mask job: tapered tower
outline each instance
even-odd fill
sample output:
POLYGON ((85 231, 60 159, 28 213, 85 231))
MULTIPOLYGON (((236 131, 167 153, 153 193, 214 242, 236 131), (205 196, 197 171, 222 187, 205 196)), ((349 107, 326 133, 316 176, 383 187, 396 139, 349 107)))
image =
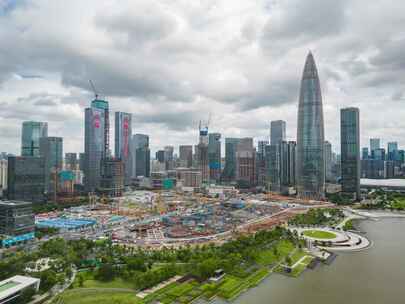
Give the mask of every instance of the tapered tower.
POLYGON ((300 198, 320 200, 324 198, 325 194, 325 171, 324 148, 324 126, 322 100, 320 84, 317 69, 311 51, 307 56, 301 82, 298 113, 297 138, 297 193, 300 198))

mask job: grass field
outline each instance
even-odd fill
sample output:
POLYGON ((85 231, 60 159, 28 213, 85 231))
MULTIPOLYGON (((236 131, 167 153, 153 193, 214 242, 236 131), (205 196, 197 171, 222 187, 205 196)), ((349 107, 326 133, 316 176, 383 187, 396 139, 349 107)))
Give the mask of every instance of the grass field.
POLYGON ((267 266, 272 264, 285 257, 294 249, 294 245, 290 242, 285 240, 278 242, 276 246, 278 255, 276 256, 273 249, 270 249, 264 250, 257 254, 256 258, 256 262, 261 265, 267 266))
POLYGON ((120 278, 115 278, 111 281, 105 282, 94 279, 94 277, 93 273, 87 271, 85 272, 79 272, 77 276, 73 285, 74 287, 79 288, 79 284, 78 275, 83 276, 83 280, 84 279, 82 288, 117 288, 130 289, 134 289, 134 287, 132 283, 128 281, 123 280, 120 278))
POLYGON ((136 297, 135 293, 125 292, 120 292, 116 291, 112 292, 99 290, 73 289, 75 290, 69 290, 65 292, 56 299, 53 303, 64 304, 112 304, 116 303, 123 304, 143 304, 142 300, 136 297))
POLYGON ((331 232, 319 230, 307 230, 303 232, 303 235, 309 237, 320 239, 332 239, 336 238, 336 234, 331 232))

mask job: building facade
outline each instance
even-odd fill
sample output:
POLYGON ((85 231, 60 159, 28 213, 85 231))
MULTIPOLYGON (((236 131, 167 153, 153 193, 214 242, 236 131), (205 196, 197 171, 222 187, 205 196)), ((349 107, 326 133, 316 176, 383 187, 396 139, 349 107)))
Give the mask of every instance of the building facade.
POLYGON ((68 170, 77 170, 79 167, 79 162, 77 157, 77 153, 65 153, 65 161, 64 168, 68 170))
POLYGON ((8 160, 6 159, 0 159, 0 193, 2 197, 3 191, 5 191, 7 188, 7 176, 8 164, 8 160))
POLYGON ((39 157, 39 142, 41 137, 48 137, 48 126, 47 122, 25 121, 22 125, 22 131, 21 152, 21 156, 30 156, 39 157))
POLYGON ((179 148, 179 156, 181 167, 185 167, 190 168, 192 167, 193 157, 193 149, 192 145, 180 145, 179 148))
POLYGON ((300 198, 317 200, 324 199, 325 195, 325 175, 324 144, 324 128, 322 98, 320 84, 318 73, 312 53, 309 53, 306 60, 301 83, 298 112, 297 137, 297 193, 300 198))
POLYGON ((209 168, 210 181, 220 182, 221 172, 221 134, 219 133, 210 133, 209 136, 208 150, 209 168))
POLYGON ((256 160, 255 162, 256 151, 253 144, 253 138, 241 138, 237 144, 236 153, 236 174, 235 178, 239 186, 243 188, 246 187, 252 187, 256 185, 256 174, 255 170, 256 160))
POLYGON ((34 232, 35 228, 35 219, 34 214, 32 208, 32 203, 23 201, 0 201, 0 234, 11 236, 16 236, 29 233, 34 232))
POLYGON ((346 108, 341 110, 341 176, 342 192, 353 194, 356 200, 360 200, 360 169, 361 171, 360 162, 360 133, 359 112, 359 108, 346 108))
POLYGON ((222 179, 225 181, 230 182, 235 181, 236 175, 236 155, 237 147, 240 141, 240 138, 225 138, 225 166, 222 175, 222 179))
POLYGON ((60 172, 63 168, 63 139, 60 137, 42 137, 40 140, 40 157, 44 158, 45 172, 45 192, 49 194, 52 193, 57 193, 57 187, 58 183, 57 179, 59 170, 60 172))
POLYGON ((45 198, 44 194, 45 192, 45 163, 43 158, 39 157, 18 157, 14 156, 8 158, 8 166, 7 183, 8 185, 7 192, 9 200, 19 200, 33 202, 42 202, 45 198))
POLYGON ((85 109, 85 151, 84 174, 85 191, 90 192, 94 192, 100 185, 102 160, 107 157, 109 149, 109 106, 107 101, 96 99, 91 102, 91 107, 85 109))
POLYGON ((115 112, 115 157, 121 159, 124 166, 124 182, 127 186, 130 183, 132 174, 132 167, 131 162, 134 160, 131 156, 131 147, 130 149, 132 134, 132 116, 130 113, 120 112, 115 112))
POLYGON ((280 143, 281 142, 286 140, 286 122, 282 120, 277 120, 275 121, 271 121, 270 128, 270 144, 272 145, 276 145, 280 143))
POLYGON ((102 161, 100 184, 97 190, 100 194, 112 197, 117 197, 122 196, 124 189, 124 166, 122 160, 118 159, 110 158, 104 158, 102 161))
MULTIPOLYGON (((135 178, 141 176, 146 177, 150 177, 150 157, 149 140, 149 136, 144 134, 134 134, 132 141, 132 158, 133 156, 132 167, 133 171, 131 176, 135 178)), ((160 154, 162 155, 164 161, 164 152, 160 154)))

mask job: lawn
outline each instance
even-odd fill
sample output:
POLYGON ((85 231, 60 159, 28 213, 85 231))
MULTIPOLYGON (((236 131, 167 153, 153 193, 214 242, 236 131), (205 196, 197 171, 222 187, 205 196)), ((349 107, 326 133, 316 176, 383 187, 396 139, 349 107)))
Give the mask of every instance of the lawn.
POLYGON ((105 282, 94 279, 94 274, 90 272, 86 271, 87 272, 79 272, 77 275, 73 286, 76 288, 80 288, 79 283, 78 276, 83 276, 84 281, 83 282, 83 288, 117 288, 130 289, 134 289, 134 287, 132 283, 128 281, 123 280, 120 278, 114 278, 113 280, 105 282))
POLYGON ((257 254, 256 258, 256 262, 260 265, 266 266, 274 263, 288 255, 294 248, 294 244, 289 241, 283 240, 279 242, 276 245, 278 256, 275 255, 273 249, 267 249, 262 251, 257 254))
POLYGON ((307 230, 303 232, 304 237, 305 236, 310 237, 318 239, 332 239, 336 238, 336 234, 331 232, 319 230, 307 230))
POLYGON ((143 301, 135 296, 135 293, 125 292, 111 292, 107 291, 97 290, 73 289, 75 290, 69 290, 65 292, 56 299, 53 303, 64 304, 110 304, 114 303, 127 304, 143 304, 143 301))
POLYGON ((293 265, 303 257, 307 254, 303 251, 301 250, 297 250, 290 256, 291 260, 291 265, 293 265))

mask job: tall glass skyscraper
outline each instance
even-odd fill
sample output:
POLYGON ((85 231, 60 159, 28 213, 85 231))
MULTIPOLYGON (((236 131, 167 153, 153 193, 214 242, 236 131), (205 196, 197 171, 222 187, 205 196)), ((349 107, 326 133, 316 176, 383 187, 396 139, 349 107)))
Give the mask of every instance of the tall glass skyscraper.
POLYGON ((346 108, 341 110, 341 176, 342 192, 353 194, 357 201, 360 197, 360 142, 359 119, 359 108, 346 108))
POLYGON ((236 172, 236 154, 238 143, 240 142, 240 138, 225 138, 225 166, 223 171, 222 178, 226 181, 233 181, 235 180, 236 172))
POLYGON ((21 155, 24 156, 30 156, 39 157, 39 142, 41 137, 48 137, 48 125, 46 122, 24 121, 22 127, 22 132, 21 155))
POLYGON ((57 179, 56 177, 60 170, 62 170, 63 162, 63 139, 60 137, 42 137, 40 140, 40 156, 44 159, 45 169, 45 191, 48 193, 57 193, 57 179))
POLYGON ((273 145, 277 145, 281 142, 286 140, 286 122, 282 120, 279 120, 275 121, 271 121, 270 134, 270 144, 273 145))
MULTIPOLYGON (((131 152, 132 156, 132 177, 136 178, 136 177, 140 176, 149 177, 150 175, 150 157, 149 140, 149 136, 144 134, 135 134, 132 138, 131 152)), ((163 154, 164 156, 164 152, 162 150, 163 154)))
POLYGON ((131 162, 132 162, 130 150, 130 146, 132 135, 132 115, 129 113, 119 112, 115 112, 115 157, 116 157, 122 160, 124 167, 124 184, 129 185, 131 179, 132 171, 132 167, 131 162))
POLYGON ((85 191, 92 192, 99 188, 101 179, 101 172, 102 160, 108 155, 109 147, 109 106, 107 101, 96 99, 91 102, 91 107, 85 109, 85 162, 84 175, 85 191))
POLYGON ((208 152, 209 169, 210 175, 210 180, 215 181, 220 181, 221 169, 221 134, 219 133, 210 133, 209 135, 208 152))
POLYGON ((300 198, 309 199, 323 199, 325 190, 325 182, 324 139, 324 126, 322 100, 320 84, 317 69, 311 51, 307 56, 301 82, 298 115, 297 140, 297 193, 300 198))

